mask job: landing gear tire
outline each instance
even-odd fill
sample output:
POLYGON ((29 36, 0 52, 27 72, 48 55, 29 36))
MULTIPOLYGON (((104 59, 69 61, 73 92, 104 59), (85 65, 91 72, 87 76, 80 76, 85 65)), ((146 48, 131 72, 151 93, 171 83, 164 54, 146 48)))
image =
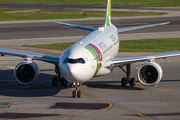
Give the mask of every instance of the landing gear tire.
POLYGON ((134 87, 135 85, 135 79, 133 76, 130 80, 131 70, 131 65, 130 64, 126 64, 126 65, 119 66, 119 68, 120 68, 126 73, 126 77, 123 77, 121 80, 121 86, 124 87, 129 83, 131 87, 134 87), (122 68, 125 66, 126 66, 126 70, 122 68))
POLYGON ((121 85, 122 87, 126 87, 127 81, 125 77, 124 76, 121 80, 121 85))
POLYGON ((76 91, 73 91, 72 93, 72 97, 75 98, 76 96, 76 91))
POLYGON ((58 86, 59 82, 57 77, 54 77, 52 81, 52 86, 58 86))
POLYGON ((75 98, 76 97, 80 98, 81 97, 81 93, 78 89, 77 92, 75 89, 72 93, 72 97, 75 98))
POLYGON ((81 97, 81 93, 79 89, 82 84, 83 83, 78 83, 80 82, 76 83, 74 82, 72 85, 73 88, 74 86, 74 89, 72 93, 72 97, 75 98, 76 97, 80 98, 81 97))
POLYGON ((131 78, 129 83, 131 87, 134 87, 135 85, 135 78, 133 78, 135 77, 131 78))
POLYGON ((66 86, 67 84, 67 80, 66 80, 63 78, 60 79, 61 86, 66 86))
POLYGON ((80 98, 81 96, 81 92, 79 91, 77 91, 77 97, 80 98))

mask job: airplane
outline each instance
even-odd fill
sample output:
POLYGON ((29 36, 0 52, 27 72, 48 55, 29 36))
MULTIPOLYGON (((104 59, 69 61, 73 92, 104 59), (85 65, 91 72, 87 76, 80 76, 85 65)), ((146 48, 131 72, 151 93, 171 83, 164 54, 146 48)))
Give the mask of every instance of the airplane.
POLYGON ((58 86, 59 82, 63 86, 67 86, 67 81, 72 84, 72 86, 74 89, 72 93, 72 97, 76 97, 80 98, 81 96, 80 87, 83 83, 88 81, 95 76, 99 76, 106 75, 111 72, 112 72, 114 68, 118 67, 126 73, 126 77, 121 78, 121 86, 124 87, 128 84, 133 87, 135 84, 135 78, 131 76, 131 64, 138 62, 143 62, 138 69, 137 76, 138 80, 144 85, 149 86, 153 86, 157 85, 160 81, 163 75, 163 71, 161 67, 155 60, 157 59, 171 57, 176 56, 180 56, 180 51, 176 51, 164 52, 149 54, 135 56, 115 58, 118 52, 119 48, 119 42, 118 33, 126 31, 134 30, 144 28, 161 25, 165 25, 171 23, 169 22, 159 23, 155 24, 145 25, 123 28, 117 29, 116 26, 111 23, 111 0, 107 0, 107 7, 106 11, 105 24, 102 26, 97 28, 95 27, 86 26, 67 23, 59 22, 55 21, 55 23, 68 26, 75 27, 81 29, 92 31, 91 33, 84 37, 68 48, 62 53, 61 57, 53 56, 44 54, 25 51, 17 50, 12 49, 0 48, 0 52, 1 56, 8 55, 23 57, 24 59, 15 67, 14 72, 15 79, 21 84, 26 85, 30 85, 34 83, 37 79, 39 74, 39 68, 37 64, 33 60, 37 60, 44 61, 55 65, 56 78, 55 76, 52 80, 52 86, 58 86))

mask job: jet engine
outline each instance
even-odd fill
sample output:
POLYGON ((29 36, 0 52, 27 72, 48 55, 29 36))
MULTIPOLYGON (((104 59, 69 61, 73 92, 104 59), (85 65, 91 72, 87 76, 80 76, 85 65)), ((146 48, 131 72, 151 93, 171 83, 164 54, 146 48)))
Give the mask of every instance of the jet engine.
POLYGON ((14 75, 16 79, 20 84, 27 85, 32 84, 37 80, 39 73, 39 68, 35 62, 31 61, 21 61, 16 67, 14 71, 14 75))
POLYGON ((157 63, 153 62, 146 62, 141 65, 140 66, 138 70, 138 78, 140 82, 144 85, 150 86, 155 85, 159 83, 162 77, 163 73, 161 66, 157 63))

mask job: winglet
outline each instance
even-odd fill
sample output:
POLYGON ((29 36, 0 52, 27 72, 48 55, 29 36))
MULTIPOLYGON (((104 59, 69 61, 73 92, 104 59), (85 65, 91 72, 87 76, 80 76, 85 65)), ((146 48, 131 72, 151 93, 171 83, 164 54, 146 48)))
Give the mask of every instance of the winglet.
POLYGON ((111 0, 107 0, 107 6, 106 13, 105 24, 105 28, 111 25, 111 0))

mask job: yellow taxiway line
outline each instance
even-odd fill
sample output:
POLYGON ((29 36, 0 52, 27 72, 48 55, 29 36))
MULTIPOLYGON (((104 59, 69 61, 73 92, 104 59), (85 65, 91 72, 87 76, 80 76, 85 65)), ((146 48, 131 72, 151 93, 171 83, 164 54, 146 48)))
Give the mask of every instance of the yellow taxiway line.
MULTIPOLYGON (((95 112, 99 111, 106 110, 114 106, 114 107, 118 107, 119 108, 127 111, 137 115, 141 117, 143 117, 149 120, 154 120, 151 118, 136 112, 128 109, 126 108, 124 108, 120 106, 110 103, 101 99, 86 93, 82 91, 81 92, 81 93, 87 96, 97 100, 104 103, 109 104, 109 106, 108 107, 97 110, 90 111, 78 113, 69 114, 59 115, 50 116, 42 117, 32 117, 26 118, 12 119, 13 120, 31 119, 38 119, 42 118, 40 119, 44 118, 59 117, 70 116, 74 115, 78 115, 82 114, 95 112)), ((10 118, 9 120, 11 120, 10 118)))
POLYGON ((5 109, 10 108, 13 104, 14 106, 15 102, 11 102, 5 109))
MULTIPOLYGON (((110 108, 114 106, 115 107, 119 108, 132 113, 144 118, 148 119, 149 120, 153 120, 153 119, 140 113, 136 112, 126 108, 119 106, 118 105, 107 102, 101 99, 86 93, 82 91, 81 92, 81 93, 87 96, 97 100, 104 103, 109 104, 109 105, 108 107, 97 110, 90 111, 78 113, 69 114, 57 115, 52 116, 40 117, 33 117, 27 118, 13 119, 14 120, 30 119, 46 118, 57 117, 69 116, 74 115, 78 115, 82 114, 95 112, 105 110, 110 108)), ((120 83, 116 84, 118 83, 90 83, 93 84, 102 84, 117 85, 121 85, 120 83)), ((166 74, 180 72, 180 71, 171 71, 167 72, 164 72, 164 74, 166 74)), ((15 104, 16 103, 11 103, 11 104, 6 107, 6 108, 10 108, 11 106, 15 104)), ((140 83, 136 83, 136 85, 143 85, 140 83)), ((106 77, 113 77, 111 76, 103 76, 106 77)), ((97 77, 100 78, 102 77, 97 77)))
POLYGON ((151 118, 136 112, 123 107, 113 104, 110 103, 96 97, 88 94, 84 92, 80 92, 83 94, 90 97, 102 102, 105 103, 109 104, 110 106, 107 108, 106 109, 110 108, 111 105, 111 107, 114 106, 119 108, 130 112, 140 116, 150 120, 154 120, 151 118))

